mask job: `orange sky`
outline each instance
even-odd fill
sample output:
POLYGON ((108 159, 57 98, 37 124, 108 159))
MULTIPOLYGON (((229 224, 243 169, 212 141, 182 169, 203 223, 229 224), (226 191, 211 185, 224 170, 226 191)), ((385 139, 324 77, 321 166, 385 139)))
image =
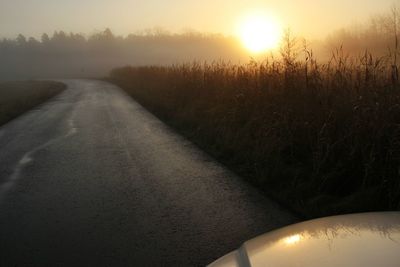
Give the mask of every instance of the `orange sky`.
POLYGON ((166 1, 156 0, 133 1, 129 0, 70 0, 66 1, 44 0, 1 0, 0 7, 0 37, 14 37, 18 32, 26 35, 40 36, 43 31, 51 33, 56 30, 80 32, 89 34, 108 27, 118 34, 123 35, 149 28, 160 26, 174 32, 179 32, 188 28, 200 31, 233 34, 238 20, 243 15, 254 10, 263 10, 280 20, 282 25, 289 27, 297 34, 312 38, 324 35, 335 29, 357 22, 364 22, 371 14, 380 13, 389 9, 394 0, 334 0, 282 0, 276 1, 262 0, 204 0, 200 1, 182 0, 170 0, 166 1))

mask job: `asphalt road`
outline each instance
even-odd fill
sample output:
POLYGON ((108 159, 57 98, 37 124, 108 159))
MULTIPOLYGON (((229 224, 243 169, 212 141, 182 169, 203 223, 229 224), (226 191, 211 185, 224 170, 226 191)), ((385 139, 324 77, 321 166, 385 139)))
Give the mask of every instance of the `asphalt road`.
POLYGON ((239 247, 242 242, 270 230, 294 222, 296 218, 262 195, 189 142, 162 123, 118 88, 105 82, 86 80, 69 80, 67 90, 51 100, 0 128, 0 266, 197 266, 204 265, 239 247))

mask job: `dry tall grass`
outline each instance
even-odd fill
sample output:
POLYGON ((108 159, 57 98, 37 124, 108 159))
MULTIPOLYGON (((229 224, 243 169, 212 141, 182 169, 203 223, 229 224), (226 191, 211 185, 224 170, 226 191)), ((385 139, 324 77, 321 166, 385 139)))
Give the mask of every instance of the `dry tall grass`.
POLYGON ((396 73, 398 67, 392 66, 388 58, 373 58, 368 52, 357 58, 350 58, 344 55, 341 48, 334 52, 331 61, 320 65, 306 48, 298 53, 305 59, 299 60, 288 39, 288 46, 282 49, 282 59, 269 58, 263 62, 250 61, 247 65, 235 65, 223 62, 186 64, 167 67, 128 67, 112 70, 111 79, 118 84, 147 108, 182 131, 191 139, 273 196, 309 217, 347 212, 400 209, 400 90, 396 73))
POLYGON ((40 104, 65 89, 65 85, 59 82, 45 81, 16 81, 14 82, 0 82, 0 126, 21 114, 40 104))

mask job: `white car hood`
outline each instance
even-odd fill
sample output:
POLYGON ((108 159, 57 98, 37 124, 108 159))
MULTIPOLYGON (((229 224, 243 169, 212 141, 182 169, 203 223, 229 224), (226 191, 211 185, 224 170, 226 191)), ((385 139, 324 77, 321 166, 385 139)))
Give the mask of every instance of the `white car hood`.
POLYGON ((378 213, 368 213, 328 217, 304 222, 285 227, 268 233, 246 242, 237 250, 228 254, 209 265, 211 267, 250 267, 270 267, 356 267, 374 267, 378 266, 387 267, 400 267, 400 212, 380 212, 378 213))

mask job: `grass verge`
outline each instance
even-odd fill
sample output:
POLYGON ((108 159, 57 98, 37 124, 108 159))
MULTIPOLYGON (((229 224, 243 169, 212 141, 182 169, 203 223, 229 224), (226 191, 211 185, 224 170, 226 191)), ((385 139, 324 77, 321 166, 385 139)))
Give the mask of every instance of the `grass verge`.
POLYGON ((0 82, 0 126, 6 123, 25 112, 40 104, 64 90, 65 86, 63 83, 50 81, 15 81, 11 82, 0 82))

